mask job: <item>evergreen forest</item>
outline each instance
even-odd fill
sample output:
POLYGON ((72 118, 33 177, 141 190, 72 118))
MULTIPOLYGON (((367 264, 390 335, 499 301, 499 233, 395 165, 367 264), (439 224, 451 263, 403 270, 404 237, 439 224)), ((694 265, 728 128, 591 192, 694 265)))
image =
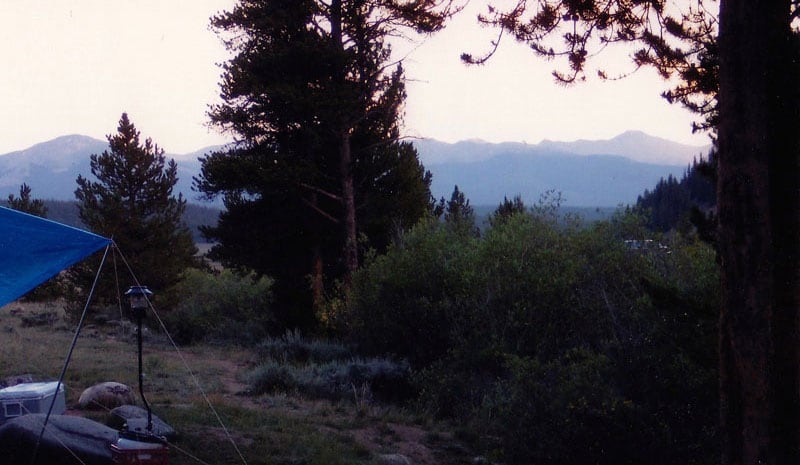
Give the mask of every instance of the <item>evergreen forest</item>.
MULTIPOLYGON (((134 254, 133 264, 153 286, 167 327, 181 344, 235 344, 262 349, 283 335, 338 342, 358 356, 386 361, 363 382, 375 400, 409 409, 422 417, 459 425, 460 436, 490 464, 687 464, 796 463, 800 456, 800 359, 798 331, 798 179, 800 105, 796 1, 756 2, 725 0, 718 16, 699 2, 679 15, 664 1, 519 1, 510 11, 492 7, 479 21, 530 47, 531 53, 566 66, 553 72, 557 82, 581 82, 596 44, 635 43, 634 66, 652 66, 674 86, 663 97, 697 113, 696 129, 711 130, 719 142, 708 158, 693 162, 680 180, 670 176, 607 219, 591 222, 563 212, 558 191, 547 192, 534 206, 507 197, 480 225, 467 193, 455 186, 449 199, 430 196, 431 175, 401 132, 406 77, 402 61, 393 58, 390 37, 436 34, 461 8, 456 1, 241 0, 209 21, 233 57, 221 65, 220 102, 209 107, 209 123, 237 141, 205 156, 193 187, 203 195, 225 202, 214 223, 199 228, 211 251, 199 257, 185 220, 186 200, 172 194, 177 170, 154 141, 141 136, 124 112, 104 154, 92 155, 92 177, 78 177, 76 195, 80 219, 134 254), (562 32, 560 48, 546 40, 562 32)), ((254 393, 286 392, 314 397, 323 387, 304 389, 283 362, 262 365, 252 384, 254 393)), ((24 185, 8 204, 44 215, 46 210, 24 185)), ((85 264, 68 272, 64 289, 81 289, 92 272, 85 264)), ((500 38, 486 56, 463 55, 465 63, 489 65, 500 38)), ((115 297, 108 278, 98 306, 109 305, 115 297)), ((370 371, 359 365, 350 374, 370 371)))
POLYGON ((712 149, 707 159, 695 160, 686 170, 680 180, 671 175, 664 179, 662 178, 652 190, 647 189, 639 196, 634 208, 646 216, 648 227, 654 231, 665 232, 676 230, 687 232, 694 229, 703 240, 714 242, 714 213, 716 206, 716 193, 715 186, 716 176, 715 153, 712 149))

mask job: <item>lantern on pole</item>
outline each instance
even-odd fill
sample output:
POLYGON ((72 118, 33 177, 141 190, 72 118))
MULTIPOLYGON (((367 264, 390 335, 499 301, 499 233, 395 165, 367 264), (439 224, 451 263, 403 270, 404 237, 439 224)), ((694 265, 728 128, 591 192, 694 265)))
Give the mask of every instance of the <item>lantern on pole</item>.
POLYGON ((128 465, 168 465, 168 449, 165 445, 166 439, 153 433, 153 425, 151 408, 144 394, 143 383, 142 342, 142 323, 150 304, 150 298, 153 293, 145 286, 132 286, 125 293, 129 300, 132 315, 137 324, 138 369, 139 381, 139 393, 147 412, 146 424, 143 419, 128 419, 125 430, 120 432, 118 440, 111 445, 112 459, 115 464, 128 465))
POLYGON ((143 319, 150 304, 150 298, 153 294, 147 286, 132 286, 123 294, 128 297, 129 302, 132 314, 138 320, 143 319))

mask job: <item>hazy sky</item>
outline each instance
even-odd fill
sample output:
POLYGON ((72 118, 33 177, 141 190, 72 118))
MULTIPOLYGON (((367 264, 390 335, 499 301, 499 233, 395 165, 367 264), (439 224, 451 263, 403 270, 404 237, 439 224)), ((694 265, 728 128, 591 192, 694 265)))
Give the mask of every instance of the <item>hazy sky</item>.
MULTIPOLYGON (((102 139, 115 131, 119 117, 124 110, 145 137, 150 137, 169 153, 186 153, 229 139, 206 126, 207 105, 218 101, 219 63, 228 57, 216 35, 208 27, 208 18, 217 11, 231 8, 233 0, 1 0, 0 52, 4 64, 0 73, 0 154, 18 150, 66 134, 82 134, 102 139)), ((478 53, 487 48, 494 32, 479 28, 474 19, 479 2, 473 0, 471 10, 463 13, 447 30, 421 43, 396 46, 411 51, 406 58, 406 75, 409 80, 406 110, 406 135, 452 141, 477 138, 489 141, 523 141, 535 144, 543 139, 564 140, 609 138, 631 128, 685 143, 703 145, 709 141, 705 135, 691 135, 690 126, 693 116, 678 106, 667 104, 658 94, 667 87, 648 69, 622 81, 601 83, 594 80, 568 88, 555 85, 550 73, 557 62, 546 62, 533 56, 525 47, 507 41, 493 60, 483 67, 465 67, 458 58, 463 50, 478 53)))

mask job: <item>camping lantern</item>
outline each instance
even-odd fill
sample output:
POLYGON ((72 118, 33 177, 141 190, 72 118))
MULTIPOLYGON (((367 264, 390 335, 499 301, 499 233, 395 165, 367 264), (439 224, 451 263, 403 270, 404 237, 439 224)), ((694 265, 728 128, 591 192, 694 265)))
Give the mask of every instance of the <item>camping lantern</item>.
POLYGON ((149 290, 147 286, 132 286, 124 293, 128 298, 132 313, 138 319, 143 318, 149 305, 149 299, 153 293, 149 290))
POLYGON ((168 449, 165 444, 165 439, 155 434, 153 430, 152 412, 144 393, 143 384, 142 343, 142 322, 150 303, 149 297, 153 294, 146 286, 132 286, 125 293, 129 300, 132 313, 136 320, 137 330, 139 393, 147 412, 146 422, 142 419, 129 419, 124 430, 119 433, 119 438, 116 443, 111 445, 112 459, 115 464, 130 465, 168 465, 168 449))

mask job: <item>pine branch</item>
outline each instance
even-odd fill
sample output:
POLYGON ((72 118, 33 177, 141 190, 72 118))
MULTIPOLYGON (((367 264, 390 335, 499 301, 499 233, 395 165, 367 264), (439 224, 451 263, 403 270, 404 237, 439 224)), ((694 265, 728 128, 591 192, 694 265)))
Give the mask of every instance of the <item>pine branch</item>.
POLYGON ((303 197, 302 202, 307 206, 318 213, 322 216, 335 224, 340 224, 340 220, 327 213, 311 202, 304 198, 303 197))
POLYGON ((300 182, 299 186, 307 189, 313 192, 318 193, 336 201, 340 202, 342 201, 342 197, 322 189, 315 186, 310 185, 306 183, 300 182))

